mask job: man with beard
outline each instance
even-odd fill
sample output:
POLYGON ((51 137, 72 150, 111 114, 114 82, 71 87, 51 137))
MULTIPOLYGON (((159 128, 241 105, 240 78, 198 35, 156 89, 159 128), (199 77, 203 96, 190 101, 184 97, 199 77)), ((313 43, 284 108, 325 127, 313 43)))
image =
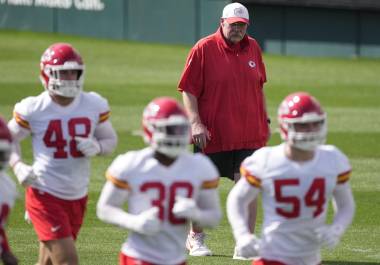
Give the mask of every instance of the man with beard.
MULTIPOLYGON (((195 152, 205 153, 217 167, 221 176, 226 177, 236 182, 240 178, 239 167, 242 161, 256 150, 266 145, 270 135, 269 120, 267 115, 263 85, 266 81, 266 74, 260 47, 254 38, 249 37, 246 33, 249 22, 249 14, 247 8, 239 3, 231 3, 224 7, 218 30, 213 34, 198 41, 190 51, 177 89, 182 92, 184 105, 190 120, 192 137, 195 152)), ((196 256, 213 255, 203 242, 204 236, 202 230, 194 226, 188 237, 187 245, 191 255, 196 256)), ((250 230, 254 230, 256 215, 256 200, 250 204, 249 218, 250 230)), ((233 258, 239 258, 235 254, 233 258)))

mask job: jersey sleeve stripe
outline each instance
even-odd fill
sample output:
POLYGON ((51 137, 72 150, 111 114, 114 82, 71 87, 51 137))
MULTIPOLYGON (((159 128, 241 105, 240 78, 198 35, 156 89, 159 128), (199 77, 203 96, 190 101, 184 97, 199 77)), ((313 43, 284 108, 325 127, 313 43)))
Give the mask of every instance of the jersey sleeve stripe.
POLYGON ((241 176, 245 176, 250 174, 249 173, 248 170, 244 169, 246 168, 240 167, 240 172, 241 176))
POLYGON ((242 167, 240 169, 241 175, 245 177, 249 184, 255 187, 260 188, 261 188, 261 180, 255 176, 254 176, 248 172, 249 171, 242 167))
POLYGON ((113 183, 115 186, 121 189, 131 190, 129 189, 131 189, 128 183, 124 181, 118 179, 114 177, 109 173, 107 171, 106 175, 106 179, 113 183))
POLYGON ((22 127, 27 129, 31 129, 30 128, 29 122, 21 118, 21 116, 16 112, 14 112, 14 117, 16 122, 22 127))
POLYGON ((261 180, 257 179, 256 177, 251 175, 247 175, 246 177, 245 175, 247 182, 248 180, 248 183, 255 187, 260 188, 261 188, 261 180))
POLYGON ((107 120, 108 120, 108 119, 110 115, 110 111, 109 111, 99 114, 99 123, 101 123, 107 120))
POLYGON ((202 187, 200 188, 205 189, 213 189, 218 187, 219 183, 219 178, 216 178, 216 179, 208 181, 204 181, 202 184, 202 187))
POLYGON ((351 170, 348 171, 343 173, 339 175, 338 174, 337 182, 338 184, 342 184, 348 181, 350 177, 351 173, 351 170))

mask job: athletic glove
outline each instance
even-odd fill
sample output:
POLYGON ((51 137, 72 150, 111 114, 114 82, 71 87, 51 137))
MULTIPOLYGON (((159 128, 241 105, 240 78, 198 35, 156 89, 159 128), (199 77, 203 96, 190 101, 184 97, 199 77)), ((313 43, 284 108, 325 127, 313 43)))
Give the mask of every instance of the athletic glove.
POLYGON ((77 145, 78 150, 82 152, 86 157, 91 157, 96 155, 100 153, 101 149, 101 148, 98 141, 94 138, 89 137, 89 138, 82 137, 76 136, 75 138, 77 145))
POLYGON ((343 227, 340 225, 324 225, 324 226, 317 228, 315 231, 317 235, 317 239, 318 239, 321 245, 325 246, 330 249, 331 249, 335 248, 338 244, 342 235, 343 235, 344 231, 343 227))
POLYGON ((196 204, 195 200, 191 198, 182 197, 180 196, 176 196, 176 201, 175 203, 172 211, 176 217, 180 218, 184 218, 188 219, 192 221, 196 221, 199 219, 200 211, 196 204))
POLYGON ((18 161, 13 167, 13 171, 17 178, 19 183, 24 186, 27 186, 32 184, 36 181, 37 177, 34 173, 33 170, 32 166, 28 165, 21 161, 18 161))
POLYGON ((153 207, 135 216, 135 221, 134 219, 132 230, 138 233, 148 235, 153 235, 157 233, 160 230, 161 226, 161 222, 158 216, 159 209, 157 207, 153 207))
POLYGON ((259 246, 260 242, 258 238, 255 235, 251 234, 246 234, 241 236, 237 239, 237 240, 235 248, 235 256, 239 257, 241 259, 245 259, 249 260, 259 255, 258 250, 259 252, 259 246))

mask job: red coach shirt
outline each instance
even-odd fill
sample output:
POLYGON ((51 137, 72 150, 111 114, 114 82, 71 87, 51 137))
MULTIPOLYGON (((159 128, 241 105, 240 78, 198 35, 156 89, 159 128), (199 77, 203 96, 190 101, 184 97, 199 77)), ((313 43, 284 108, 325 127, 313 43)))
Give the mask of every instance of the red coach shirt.
POLYGON ((222 35, 221 27, 217 32, 200 40, 190 51, 177 90, 189 92, 197 98, 200 117, 202 122, 211 133, 211 139, 204 151, 208 153, 244 149, 255 149, 265 146, 269 131, 263 92, 263 85, 266 80, 265 67, 262 60, 261 49, 254 39, 246 35, 240 43, 232 46, 227 43, 222 35))

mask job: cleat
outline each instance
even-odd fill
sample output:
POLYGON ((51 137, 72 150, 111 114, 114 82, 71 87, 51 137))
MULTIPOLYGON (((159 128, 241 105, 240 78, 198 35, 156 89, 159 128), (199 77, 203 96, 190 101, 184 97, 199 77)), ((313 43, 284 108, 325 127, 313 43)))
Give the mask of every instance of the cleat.
POLYGON ((204 242, 205 234, 203 233, 198 233, 190 232, 188 235, 186 242, 186 247, 189 251, 189 255, 192 256, 211 256, 212 254, 211 250, 206 246, 204 242))

